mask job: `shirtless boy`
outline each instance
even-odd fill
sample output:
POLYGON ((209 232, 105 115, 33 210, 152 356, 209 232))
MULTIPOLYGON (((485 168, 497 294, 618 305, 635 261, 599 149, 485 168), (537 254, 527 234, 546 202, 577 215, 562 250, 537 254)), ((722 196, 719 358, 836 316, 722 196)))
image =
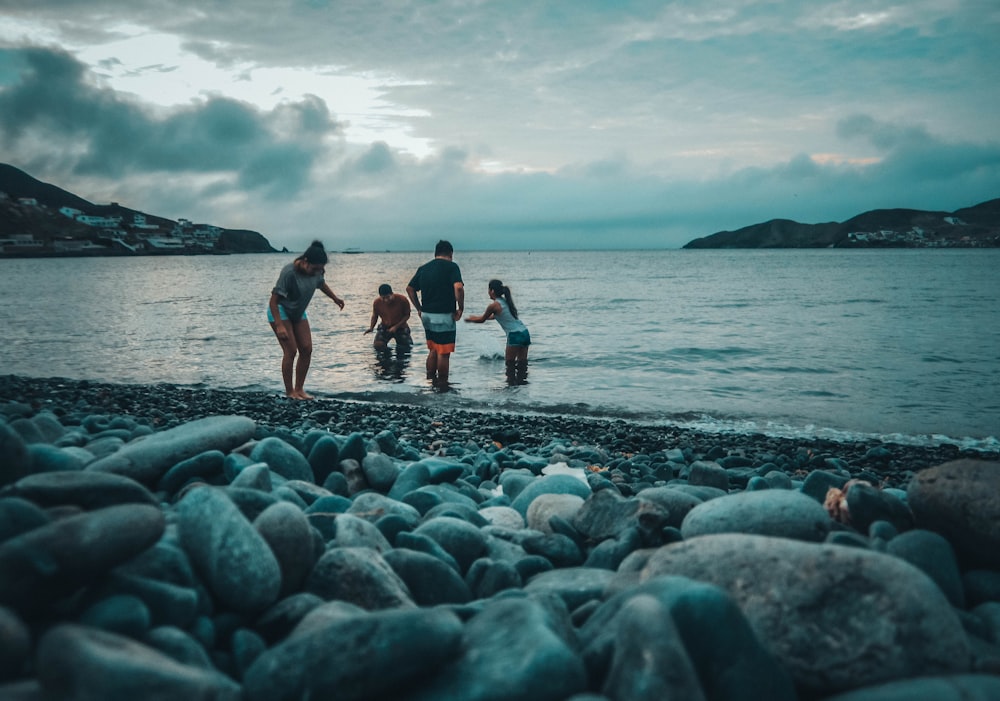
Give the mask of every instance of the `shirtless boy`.
POLYGON ((363 333, 372 333, 379 321, 373 345, 378 352, 385 351, 390 340, 395 339, 397 352, 409 351, 412 347, 412 340, 408 322, 411 312, 411 306, 409 300, 403 295, 393 292, 390 284, 383 284, 379 287, 378 296, 374 301, 369 329, 363 333))

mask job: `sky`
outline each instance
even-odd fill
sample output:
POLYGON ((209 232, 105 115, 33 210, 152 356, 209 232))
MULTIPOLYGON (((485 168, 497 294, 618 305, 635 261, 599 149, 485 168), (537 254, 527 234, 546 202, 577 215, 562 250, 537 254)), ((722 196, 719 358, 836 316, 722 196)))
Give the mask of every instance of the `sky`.
POLYGON ((783 217, 805 223, 841 221, 871 209, 896 207, 950 211, 1000 197, 1000 8, 996 0, 680 0, 170 0, 0 0, 0 160, 96 203, 114 202, 155 215, 260 231, 277 247, 301 250, 316 237, 333 250, 432 250, 438 238, 449 238, 458 250, 676 248, 695 238, 783 217))

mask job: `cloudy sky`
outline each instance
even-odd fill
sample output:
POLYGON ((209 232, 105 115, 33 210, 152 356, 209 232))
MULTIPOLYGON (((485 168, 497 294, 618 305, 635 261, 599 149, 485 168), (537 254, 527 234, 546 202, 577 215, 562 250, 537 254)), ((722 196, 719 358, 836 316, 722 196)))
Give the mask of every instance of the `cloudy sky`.
POLYGON ((812 223, 843 219, 876 207, 955 210, 1000 196, 1000 8, 996 0, 679 0, 170 0, 0 0, 0 160, 100 204, 112 201, 153 214, 261 231, 277 246, 299 249, 318 236, 331 248, 429 250, 441 236, 466 249, 616 248, 679 247, 692 238, 781 217, 812 223))

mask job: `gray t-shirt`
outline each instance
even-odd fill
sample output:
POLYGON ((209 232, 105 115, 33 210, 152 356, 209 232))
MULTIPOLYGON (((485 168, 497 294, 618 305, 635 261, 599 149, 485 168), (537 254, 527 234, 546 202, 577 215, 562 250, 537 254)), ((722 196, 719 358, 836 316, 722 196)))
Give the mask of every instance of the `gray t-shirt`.
POLYGON ((279 304, 283 307, 290 320, 296 322, 301 319, 316 289, 324 283, 324 276, 320 274, 310 276, 297 271, 294 262, 283 267, 272 291, 280 298, 279 304))

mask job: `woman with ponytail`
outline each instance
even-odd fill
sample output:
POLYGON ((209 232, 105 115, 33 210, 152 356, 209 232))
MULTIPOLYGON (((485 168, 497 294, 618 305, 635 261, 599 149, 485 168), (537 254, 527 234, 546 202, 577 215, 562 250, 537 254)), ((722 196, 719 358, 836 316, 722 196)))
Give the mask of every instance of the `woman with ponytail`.
POLYGON ((315 291, 319 289, 343 310, 345 301, 338 297, 325 282, 324 274, 328 256, 321 241, 314 241, 302 255, 283 267, 269 299, 267 317, 283 351, 281 367, 286 396, 295 399, 313 399, 304 390, 304 382, 309 369, 313 349, 311 331, 306 311, 315 291), (298 362, 294 362, 297 354, 298 362))
POLYGON ((499 280, 493 279, 488 284, 488 294, 492 301, 481 316, 472 315, 466 318, 466 322, 483 323, 494 317, 506 334, 505 360, 507 379, 510 384, 523 384, 526 378, 528 349, 531 343, 530 335, 526 326, 520 319, 509 288, 499 280))

